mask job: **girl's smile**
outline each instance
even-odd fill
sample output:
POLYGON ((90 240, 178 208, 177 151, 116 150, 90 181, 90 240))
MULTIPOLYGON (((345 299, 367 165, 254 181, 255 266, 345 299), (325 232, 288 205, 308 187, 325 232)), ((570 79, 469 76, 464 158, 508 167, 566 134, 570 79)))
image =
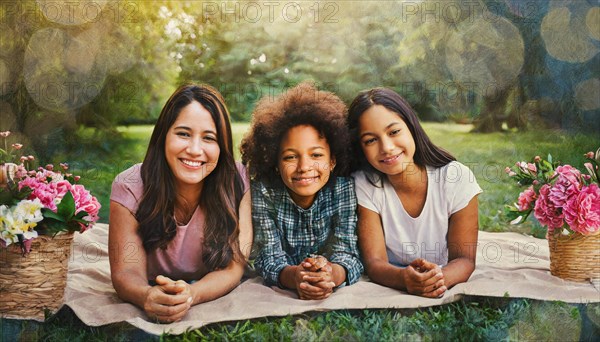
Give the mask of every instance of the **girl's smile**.
POLYGON ((361 115, 359 121, 360 143, 367 161, 377 170, 391 177, 399 175, 405 171, 408 167, 414 163, 414 156, 416 149, 415 142, 407 125, 398 114, 389 110, 385 107, 381 105, 374 105, 361 115))

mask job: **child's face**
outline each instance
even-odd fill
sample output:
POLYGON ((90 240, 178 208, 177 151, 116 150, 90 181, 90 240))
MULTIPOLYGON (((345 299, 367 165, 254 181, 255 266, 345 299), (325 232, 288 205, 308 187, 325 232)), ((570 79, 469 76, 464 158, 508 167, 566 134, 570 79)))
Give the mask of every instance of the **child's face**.
POLYGON ((278 167, 282 179, 295 203, 305 209, 311 206, 319 190, 326 184, 335 165, 335 161, 331 157, 330 148, 326 138, 319 136, 318 131, 314 127, 306 125, 300 125, 289 129, 280 142, 278 167))
POLYGON ((400 174, 410 165, 414 162, 415 143, 409 128, 399 115, 380 105, 374 105, 362 114, 359 119, 359 129, 360 143, 365 156, 367 160, 374 168, 383 173, 391 176, 400 174))
POLYGON ((165 144, 165 156, 168 164, 174 176, 177 186, 188 185, 198 185, 215 169, 220 153, 220 148, 217 139, 217 130, 211 115, 198 101, 193 101, 182 109, 176 120, 167 133, 165 144))

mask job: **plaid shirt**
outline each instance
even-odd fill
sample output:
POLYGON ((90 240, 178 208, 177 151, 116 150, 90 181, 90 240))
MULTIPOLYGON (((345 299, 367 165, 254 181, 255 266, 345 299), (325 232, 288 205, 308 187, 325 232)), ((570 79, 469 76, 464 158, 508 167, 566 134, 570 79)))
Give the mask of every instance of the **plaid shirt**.
POLYGON ((311 253, 323 255, 331 262, 343 266, 346 270, 346 284, 350 285, 356 282, 362 273, 363 267, 360 261, 356 233, 357 217, 356 213, 357 205, 353 178, 338 177, 332 186, 326 186, 319 191, 311 208, 303 209, 295 204, 284 186, 277 188, 268 188, 259 182, 252 182, 252 218, 255 231, 255 250, 257 254, 254 265, 269 286, 275 285, 283 287, 279 281, 279 274, 286 266, 298 265, 311 253))

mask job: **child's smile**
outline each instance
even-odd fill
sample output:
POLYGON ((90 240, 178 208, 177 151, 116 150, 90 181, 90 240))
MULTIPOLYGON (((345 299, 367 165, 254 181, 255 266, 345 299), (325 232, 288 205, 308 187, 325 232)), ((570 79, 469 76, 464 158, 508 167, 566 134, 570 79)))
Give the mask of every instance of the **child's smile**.
POLYGON ((290 128, 281 140, 278 167, 280 175, 290 195, 296 204, 306 209, 311 206, 318 192, 328 182, 332 169, 335 164, 331 157, 329 144, 325 138, 321 136, 317 130, 313 127, 308 125, 300 125, 290 128))

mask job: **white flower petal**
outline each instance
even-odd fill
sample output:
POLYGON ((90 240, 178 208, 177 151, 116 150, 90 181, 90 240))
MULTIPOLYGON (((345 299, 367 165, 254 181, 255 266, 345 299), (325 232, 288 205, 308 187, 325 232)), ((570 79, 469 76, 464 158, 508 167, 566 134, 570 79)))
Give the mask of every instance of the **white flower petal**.
POLYGON ((510 222, 511 225, 515 225, 522 221, 523 216, 518 216, 518 217, 511 221, 510 222))

